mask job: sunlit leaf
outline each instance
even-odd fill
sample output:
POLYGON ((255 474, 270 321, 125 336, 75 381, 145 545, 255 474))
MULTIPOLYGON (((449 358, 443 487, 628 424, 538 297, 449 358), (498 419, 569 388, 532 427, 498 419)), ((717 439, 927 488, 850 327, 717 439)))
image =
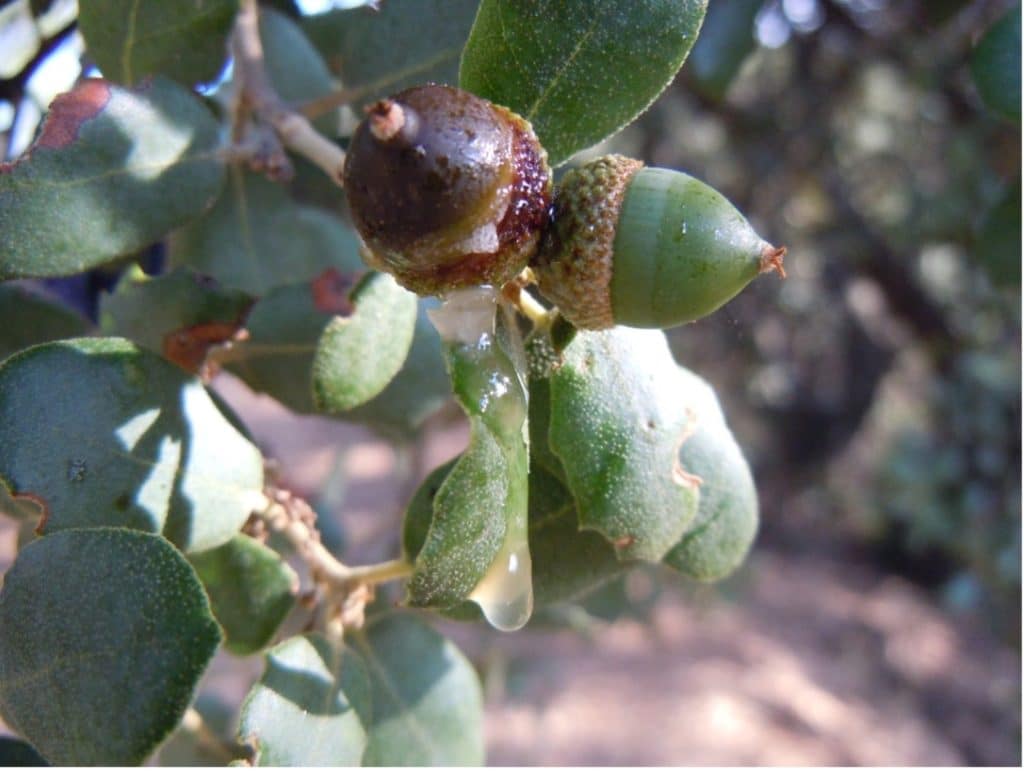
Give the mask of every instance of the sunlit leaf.
POLYGON ((681 467, 700 478, 698 513, 692 525, 678 544, 665 557, 666 564, 698 580, 709 581, 721 579, 733 571, 744 559, 754 539, 758 523, 758 504, 757 493, 749 467, 726 422, 713 390, 705 381, 687 370, 680 368, 681 382, 677 396, 692 414, 693 431, 684 441, 678 454, 681 467))
POLYGON ((550 377, 551 405, 550 445, 565 469, 568 486, 575 498, 581 526, 598 531, 614 544, 621 558, 658 562, 679 540, 697 513, 697 484, 678 467, 677 454, 691 421, 685 400, 680 398, 677 366, 661 331, 615 328, 605 332, 580 332, 564 352, 564 361, 550 377))
POLYGON ((43 344, 13 356, 0 365, 0 421, 4 439, 0 444, 0 482, 17 494, 30 494, 47 507, 42 532, 50 533, 69 528, 115 525, 162 533, 182 549, 201 552, 230 540, 247 518, 262 489, 262 459, 257 449, 224 418, 199 381, 157 356, 119 338, 93 338, 43 344))
POLYGON ((170 81, 158 78, 133 92, 99 79, 87 79, 53 102, 39 138, 25 156, 11 164, 0 164, 0 278, 70 275, 140 249, 202 213, 215 199, 223 184, 224 166, 217 153, 220 128, 198 97, 170 81))
POLYGON ((239 732, 241 740, 255 745, 257 766, 357 766, 367 745, 367 728, 371 714, 370 684, 365 666, 357 654, 316 634, 292 637, 267 652, 264 674, 243 703, 239 732))
POLYGON ((574 0, 552 4, 536 0, 483 0, 460 63, 460 86, 513 110, 530 121, 554 166, 619 130, 647 108, 675 76, 696 39, 708 0, 638 0, 627 3, 612 3, 601 0, 574 0))
POLYGON ((532 604, 527 541, 527 445, 525 436, 527 409, 523 364, 515 364, 513 346, 500 325, 496 332, 487 332, 474 342, 445 342, 445 352, 455 395, 470 419, 470 443, 441 486, 433 502, 433 517, 423 545, 416 556, 413 574, 408 584, 408 601, 415 606, 451 607, 468 598, 476 601, 492 624, 504 629, 526 621, 532 604))
POLYGON ((179 722, 192 697, 194 689, 221 638, 196 574, 178 551, 162 537, 119 528, 66 530, 29 543, 19 554, 0 591, 0 705, 6 722, 29 739, 45 758, 55 765, 135 765, 144 760, 179 722))
POLYGON ((480 684, 473 666, 453 644, 421 621, 407 614, 386 613, 368 620, 364 630, 352 634, 352 644, 366 663, 371 682, 373 701, 372 721, 369 726, 369 742, 362 763, 367 766, 482 766, 484 761, 483 708, 480 684))

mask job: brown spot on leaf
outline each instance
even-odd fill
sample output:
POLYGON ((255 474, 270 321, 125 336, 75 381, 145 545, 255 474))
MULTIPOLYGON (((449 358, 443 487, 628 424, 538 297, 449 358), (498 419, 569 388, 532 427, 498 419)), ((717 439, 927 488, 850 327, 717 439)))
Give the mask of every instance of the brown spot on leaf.
POLYGON ((83 124, 98 115, 108 103, 111 95, 110 85, 102 79, 88 79, 83 81, 72 91, 57 96, 52 103, 35 147, 58 149, 68 146, 76 139, 83 124))
POLYGON ((350 297, 351 292, 365 273, 363 272, 344 274, 334 268, 329 268, 324 271, 311 282, 311 291, 314 304, 319 311, 330 314, 344 316, 351 316, 355 310, 355 306, 350 297))
POLYGON ((242 339, 248 334, 241 327, 241 319, 230 322, 205 322, 177 329, 165 335, 162 344, 162 352, 164 357, 192 374, 199 374, 207 381, 214 374, 212 367, 208 367, 206 360, 211 348, 242 339))

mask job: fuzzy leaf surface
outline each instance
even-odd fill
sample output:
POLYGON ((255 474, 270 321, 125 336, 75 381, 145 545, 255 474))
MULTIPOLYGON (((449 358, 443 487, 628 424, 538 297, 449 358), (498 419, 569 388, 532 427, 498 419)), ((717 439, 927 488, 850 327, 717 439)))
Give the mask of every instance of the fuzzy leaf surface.
POLYGON ((482 0, 460 66, 460 86, 517 112, 531 122, 553 166, 620 130, 645 110, 673 79, 697 38, 708 0, 639 0, 627 3, 612 3, 601 0, 572 0, 555 4, 534 0, 482 0))
POLYGON ((200 382, 161 358, 120 338, 88 338, 43 344, 9 358, 0 367, 0 482, 15 494, 29 494, 44 503, 48 512, 40 528, 46 534, 69 528, 120 526, 161 533, 185 551, 202 551, 227 542, 246 520, 263 485, 262 458, 258 450, 222 415, 200 382))
POLYGON ((54 765, 132 765, 141 763, 176 726, 191 700, 196 685, 221 639, 197 576, 182 555, 162 537, 120 528, 102 528, 59 532, 29 543, 19 554, 0 592, 0 700, 5 720, 36 747, 54 765))
POLYGON ((0 166, 0 279, 71 275, 143 248, 202 213, 216 198, 223 184, 224 166, 217 154, 220 127, 196 95, 168 80, 160 78, 132 91, 103 80, 87 79, 53 101, 38 140, 20 160, 0 166))
POLYGON ((450 384, 445 369, 440 337, 427 316, 427 310, 438 305, 436 298, 422 298, 417 299, 417 313, 409 352, 399 372, 381 393, 365 404, 339 415, 344 420, 364 424, 397 441, 407 440, 426 420, 451 398, 450 384))
POLYGON ((414 572, 407 586, 409 604, 421 607, 450 607, 467 598, 487 572, 508 539, 526 534, 528 449, 526 435, 527 397, 522 370, 513 360, 509 344, 500 330, 486 333, 473 343, 445 342, 445 356, 455 396, 470 420, 470 442, 434 497, 432 522, 414 564, 414 572))
POLYGON ((310 280, 330 268, 346 271, 362 267, 356 235, 341 220, 321 210, 295 203, 284 186, 269 181, 259 175, 232 168, 222 195, 213 208, 202 217, 174 233, 169 240, 168 256, 171 265, 187 265, 214 278, 224 286, 260 296, 279 286, 310 280))
POLYGON ((454 644, 410 614, 389 612, 369 619, 365 629, 352 635, 352 644, 365 661, 370 676, 373 699, 372 721, 369 726, 369 742, 362 760, 364 766, 481 766, 484 762, 483 722, 483 701, 479 680, 472 665, 454 644))
POLYGON ((693 524, 680 541, 665 557, 666 564, 693 578, 703 581, 719 580, 735 570, 749 551, 758 527, 758 498, 752 474, 740 448, 727 425, 716 396, 708 383, 688 370, 680 368, 679 399, 691 410, 695 428, 685 440, 679 452, 680 465, 688 472, 700 476, 698 512, 693 524))
POLYGON ((260 300, 250 312, 247 323, 249 339, 238 349, 243 356, 231 368, 254 389, 266 392, 297 412, 339 413, 364 403, 380 393, 400 370, 412 343, 416 312, 416 298, 386 274, 370 273, 360 278, 329 271, 311 283, 281 287, 260 300))
POLYGON ((345 89, 357 93, 354 104, 357 108, 411 86, 430 82, 457 85, 459 60, 477 10, 478 0, 389 0, 376 9, 365 7, 334 11, 303 19, 303 28, 323 55, 333 73, 342 79, 345 89))
POLYGON ((78 22, 89 53, 107 78, 130 86, 151 75, 165 75, 189 86, 215 79, 226 59, 228 38, 237 8, 237 0, 165 0, 157 3, 138 0, 89 0, 80 4, 78 22))
POLYGON ((294 591, 298 580, 293 570, 276 552, 245 535, 239 534, 226 543, 214 549, 191 555, 190 561, 207 591, 215 617, 223 629, 225 649, 238 655, 247 655, 260 650, 267 645, 295 602, 294 591))
POLYGON ((581 527, 597 531, 613 542, 621 559, 659 561, 679 540, 697 513, 698 491, 694 483, 679 472, 676 456, 690 421, 685 403, 679 397, 678 370, 662 331, 619 328, 601 332, 580 332, 565 350, 563 364, 550 376, 551 402, 550 447, 565 468, 568 489, 574 494, 581 527))
POLYGON ((239 733, 241 740, 256 745, 256 764, 262 766, 357 766, 367 745, 367 729, 372 709, 370 683, 364 663, 351 649, 335 644, 318 634, 291 637, 268 651, 263 675, 250 692, 242 707, 239 733))

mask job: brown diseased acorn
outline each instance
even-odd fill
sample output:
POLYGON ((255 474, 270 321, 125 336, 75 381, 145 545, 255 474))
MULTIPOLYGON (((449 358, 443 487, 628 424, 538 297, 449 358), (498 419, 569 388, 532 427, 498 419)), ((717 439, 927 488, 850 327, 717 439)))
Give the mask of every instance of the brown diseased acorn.
POLYGON ((536 250, 551 202, 551 176, 545 153, 528 122, 508 110, 462 90, 440 85, 414 87, 372 105, 352 137, 344 170, 344 184, 356 228, 367 245, 371 266, 391 273, 405 287, 425 296, 481 284, 501 285, 520 273, 536 250))

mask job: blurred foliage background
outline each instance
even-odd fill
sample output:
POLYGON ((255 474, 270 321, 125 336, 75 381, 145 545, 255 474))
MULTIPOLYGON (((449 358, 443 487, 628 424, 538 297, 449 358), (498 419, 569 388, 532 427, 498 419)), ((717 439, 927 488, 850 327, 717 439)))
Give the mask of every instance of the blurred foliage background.
MULTIPOLYGON (((677 358, 712 382, 755 471, 761 498, 763 531, 755 549, 859 555, 924 587, 949 613, 968 616, 1019 649, 1021 629, 1021 145, 1019 100, 1014 118, 972 77, 984 33, 1009 12, 1020 43, 1020 3, 994 0, 712 0, 701 38, 678 78, 640 121, 586 155, 620 151, 659 166, 684 169, 723 191, 771 242, 788 245, 786 282, 763 278, 715 315, 669 333, 677 358)), ((28 147, 50 100, 91 67, 76 29, 75 0, 8 0, 0 5, 0 150, 9 161, 28 147)), ((46 290, 95 320, 98 296, 115 283, 122 266, 44 283, 46 290)), ((358 4, 280 0, 271 4, 292 15, 358 4)), ((615 615, 617 584, 589 605, 594 615, 615 615)), ((140 259, 148 271, 161 269, 160 245, 140 259)), ((1020 89, 1020 61, 1008 81, 1020 89)))

